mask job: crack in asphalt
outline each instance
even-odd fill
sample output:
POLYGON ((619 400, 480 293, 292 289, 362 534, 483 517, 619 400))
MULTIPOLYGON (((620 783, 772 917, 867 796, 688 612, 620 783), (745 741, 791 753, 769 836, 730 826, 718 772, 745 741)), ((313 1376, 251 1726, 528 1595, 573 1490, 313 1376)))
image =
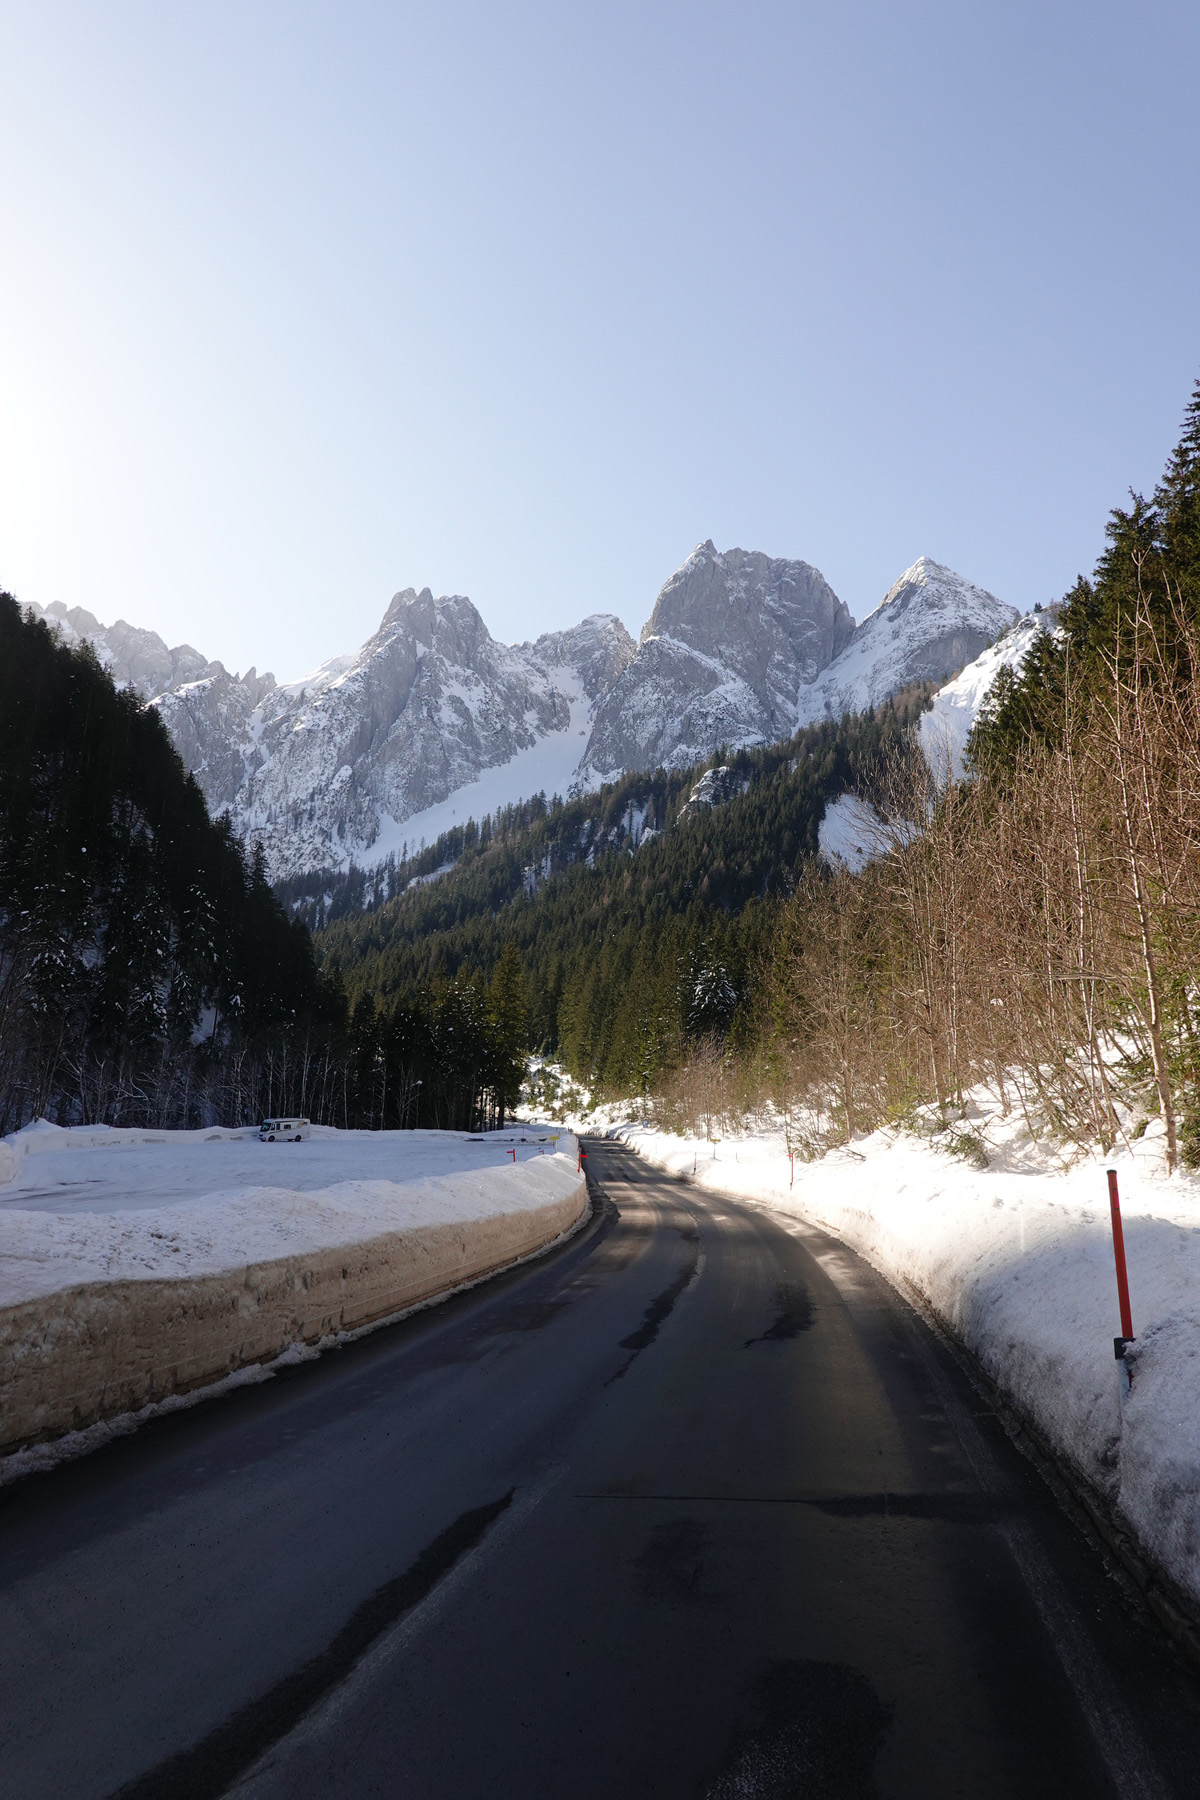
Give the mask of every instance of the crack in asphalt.
POLYGON ((374 1642, 403 1615, 416 1607, 467 1552, 474 1548, 515 1497, 513 1488, 505 1496, 462 1514, 423 1550, 406 1571, 380 1586, 359 1605, 325 1649, 234 1714, 192 1747, 167 1759, 115 1791, 109 1800, 217 1800, 262 1754, 294 1728, 308 1711, 349 1673, 374 1642))
POLYGON ((609 1379, 606 1386, 622 1377, 639 1354, 655 1341, 662 1326, 682 1294, 691 1283, 697 1272, 700 1250, 699 1232, 693 1221, 678 1228, 681 1237, 689 1247, 689 1253, 675 1279, 646 1307, 641 1325, 632 1333, 620 1341, 619 1347, 629 1350, 631 1354, 626 1361, 609 1379))

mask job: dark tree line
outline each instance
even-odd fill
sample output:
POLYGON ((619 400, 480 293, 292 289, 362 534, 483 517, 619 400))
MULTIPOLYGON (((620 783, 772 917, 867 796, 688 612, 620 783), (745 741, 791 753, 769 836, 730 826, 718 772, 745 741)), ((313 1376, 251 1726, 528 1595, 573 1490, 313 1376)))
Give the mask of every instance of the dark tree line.
POLYGON ((513 961, 485 987, 461 970, 455 982, 417 982, 394 1000, 385 1024, 349 1004, 339 979, 319 972, 305 923, 288 915, 266 880, 259 850, 247 857, 225 819, 212 822, 157 713, 115 686, 88 646, 66 647, 45 624, 24 616, 12 596, 0 594, 0 1134, 43 1115, 57 1122, 176 1126, 242 1122, 285 1109, 339 1124, 483 1124, 512 1106, 521 1071, 521 1031, 513 1023, 513 961))

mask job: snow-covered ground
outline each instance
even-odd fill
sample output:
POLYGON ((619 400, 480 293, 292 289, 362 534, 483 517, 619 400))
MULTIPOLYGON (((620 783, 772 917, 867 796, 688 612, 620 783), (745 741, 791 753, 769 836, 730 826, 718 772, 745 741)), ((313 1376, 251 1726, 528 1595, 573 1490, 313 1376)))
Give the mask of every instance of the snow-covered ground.
POLYGON ((22 1151, 15 1178, 0 1187, 0 1308, 84 1282, 207 1275, 429 1225, 454 1224, 539 1206, 577 1170, 577 1141, 559 1131, 493 1133, 477 1140, 452 1132, 344 1132, 318 1127, 308 1142, 264 1144, 244 1133, 144 1133, 41 1125, 0 1142, 22 1151), (531 1160, 539 1166, 516 1173, 514 1162, 531 1160))
POLYGON ((187 1396, 313 1353, 537 1252, 577 1225, 587 1209, 574 1138, 564 1132, 515 1130, 477 1138, 450 1132, 384 1133, 317 1131, 308 1142, 261 1144, 246 1131, 171 1133, 61 1129, 41 1123, 0 1142, 0 1352, 7 1374, 0 1391, 0 1443, 15 1454, 0 1460, 0 1481, 89 1448, 187 1396))
POLYGON ((842 864, 853 873, 859 873, 872 859, 886 854, 892 846, 892 834, 873 806, 857 795, 845 794, 828 803, 818 829, 819 854, 830 864, 842 864))
MULTIPOLYGON (((411 1183, 427 1177, 477 1173, 508 1163, 555 1152, 561 1128, 493 1132, 481 1137, 456 1132, 342 1131, 314 1125, 310 1139, 299 1144, 260 1143, 255 1130, 151 1131, 88 1127, 64 1129, 41 1122, 0 1142, 0 1244, 5 1213, 14 1211, 71 1214, 83 1212, 119 1213, 204 1201, 263 1188, 310 1194, 349 1182, 411 1183)), ((574 1157, 574 1142, 563 1139, 562 1148, 574 1157)))
POLYGON ((1157 1121, 1107 1159, 1066 1159, 1048 1138, 1034 1141, 1018 1109, 1005 1117, 995 1095, 979 1090, 965 1119, 933 1137, 884 1129, 807 1164, 797 1157, 793 1176, 782 1130, 727 1137, 717 1144, 687 1140, 635 1124, 610 1129, 655 1164, 771 1208, 778 1216, 830 1230, 866 1257, 902 1291, 921 1295, 1046 1438, 1126 1521, 1145 1552, 1193 1597, 1200 1600, 1200 1179, 1192 1175, 1164 1176, 1161 1126, 1157 1121), (1111 1165, 1119 1174, 1136 1344, 1128 1357, 1132 1382, 1123 1398, 1112 1338, 1120 1331, 1105 1171, 1111 1165))

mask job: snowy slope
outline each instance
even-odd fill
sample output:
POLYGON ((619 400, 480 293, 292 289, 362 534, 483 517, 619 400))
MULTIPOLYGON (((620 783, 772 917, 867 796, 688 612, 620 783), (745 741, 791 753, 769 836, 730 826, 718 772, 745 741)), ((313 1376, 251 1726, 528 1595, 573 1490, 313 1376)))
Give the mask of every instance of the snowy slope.
POLYGON ((566 796, 575 782, 577 765, 590 728, 593 707, 576 670, 552 665, 548 674, 569 704, 569 720, 560 730, 550 732, 505 761, 485 769, 475 780, 456 788, 442 800, 401 820, 381 813, 378 836, 371 850, 372 863, 391 855, 412 854, 441 835, 472 818, 477 821, 523 799, 543 792, 547 799, 566 796))
POLYGON ((1044 631, 1055 628, 1058 610, 1053 607, 1025 616, 935 694, 932 709, 922 715, 919 728, 920 741, 927 760, 940 779, 961 780, 965 771, 965 750, 968 737, 986 697, 1002 666, 1018 671, 1036 638, 1044 631))
MULTIPOLYGON (((987 695, 1002 666, 1018 670, 1039 634, 1055 628, 1058 609, 1051 607, 1019 619, 952 680, 935 693, 931 709, 921 715, 917 733, 922 750, 939 783, 962 780, 966 774, 965 753, 967 739, 987 695)), ((829 802, 818 830, 820 853, 830 864, 841 864, 857 874, 874 858, 886 854, 905 827, 898 821, 883 821, 871 804, 850 793, 829 802)))
POLYGON ((939 563, 923 556, 900 576, 876 609, 856 627, 848 644, 800 694, 795 722, 802 725, 875 706, 903 687, 919 681, 941 682, 973 659, 1018 619, 1018 611, 939 563))

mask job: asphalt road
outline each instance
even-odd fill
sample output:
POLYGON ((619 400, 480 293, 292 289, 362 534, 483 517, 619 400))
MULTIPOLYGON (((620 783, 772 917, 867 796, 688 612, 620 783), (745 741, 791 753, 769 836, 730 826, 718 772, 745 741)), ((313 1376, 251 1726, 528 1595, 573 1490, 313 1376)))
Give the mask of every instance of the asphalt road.
POLYGON ((591 1146, 600 1192, 593 1223, 551 1256, 271 1381, 164 1420, 82 1461, 0 1492, 0 1785, 6 1800, 217 1796, 528 1800, 865 1800, 1200 1796, 1200 1692, 1192 1676, 1107 1570, 946 1349, 894 1292, 846 1249, 775 1215, 658 1177, 620 1148, 591 1146))

